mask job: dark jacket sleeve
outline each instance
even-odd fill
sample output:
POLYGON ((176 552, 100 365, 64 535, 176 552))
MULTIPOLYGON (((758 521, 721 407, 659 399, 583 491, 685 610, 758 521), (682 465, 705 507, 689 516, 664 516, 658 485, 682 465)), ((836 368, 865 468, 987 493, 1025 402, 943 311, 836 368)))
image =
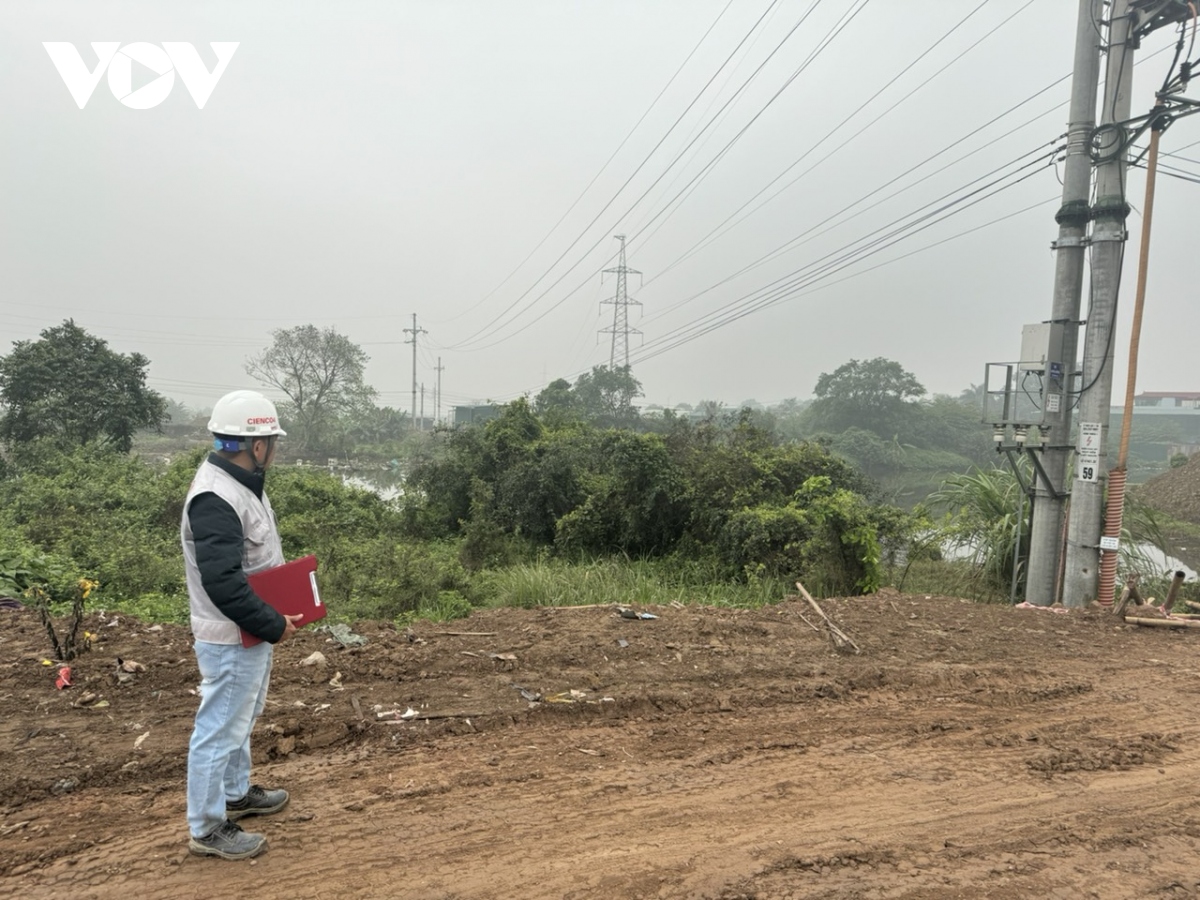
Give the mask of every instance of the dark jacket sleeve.
POLYGON ((242 566, 244 532, 241 522, 232 506, 214 493, 203 493, 192 499, 188 513, 202 585, 217 609, 243 629, 261 640, 276 644, 286 628, 286 620, 252 591, 242 566))

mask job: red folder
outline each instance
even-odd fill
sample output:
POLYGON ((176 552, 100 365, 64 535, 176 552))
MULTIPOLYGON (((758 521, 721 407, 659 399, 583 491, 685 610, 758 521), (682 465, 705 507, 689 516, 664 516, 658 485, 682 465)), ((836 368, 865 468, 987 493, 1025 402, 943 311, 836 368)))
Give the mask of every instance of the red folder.
MULTIPOLYGON (((248 576, 249 583, 253 591, 265 602, 283 615, 301 615, 302 619, 296 624, 299 628, 326 617, 327 611, 320 598, 316 580, 317 559, 312 554, 248 576)), ((260 639, 242 629, 242 645, 247 648, 262 643, 260 639)))

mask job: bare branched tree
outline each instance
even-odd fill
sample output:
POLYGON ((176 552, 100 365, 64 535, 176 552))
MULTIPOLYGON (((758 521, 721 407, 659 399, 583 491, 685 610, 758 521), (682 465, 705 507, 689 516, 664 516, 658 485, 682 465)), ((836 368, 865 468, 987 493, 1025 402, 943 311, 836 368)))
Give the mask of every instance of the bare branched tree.
POLYGON ((326 450, 335 445, 337 436, 358 414, 371 404, 377 392, 363 381, 365 365, 370 358, 358 345, 332 328, 320 329, 312 324, 273 331, 273 344, 259 355, 248 360, 245 366, 246 372, 264 385, 275 388, 287 396, 284 426, 289 432, 289 442, 299 449, 326 450))

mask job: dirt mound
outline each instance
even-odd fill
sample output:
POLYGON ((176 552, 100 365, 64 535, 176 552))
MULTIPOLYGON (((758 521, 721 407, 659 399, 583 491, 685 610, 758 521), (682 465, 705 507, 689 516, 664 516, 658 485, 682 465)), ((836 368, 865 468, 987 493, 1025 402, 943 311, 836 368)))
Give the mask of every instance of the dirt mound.
POLYGON ((1058 614, 884 591, 874 597, 822 601, 829 614, 863 649, 860 655, 837 654, 809 606, 789 601, 764 609, 652 608, 655 619, 627 619, 608 608, 483 611, 451 624, 358 624, 366 645, 345 647, 310 629, 277 652, 270 702, 253 739, 257 781, 290 787, 294 801, 281 815, 244 823, 268 835, 271 850, 251 865, 188 857, 184 818, 186 752, 198 677, 186 629, 94 617, 86 625, 99 639, 72 667, 73 687, 56 691, 42 628, 30 612, 0 612, 0 889, 20 897, 206 897, 218 892, 268 898, 363 897, 477 898, 1196 897, 1200 815, 1195 810, 1198 634, 1126 626, 1097 610, 1058 614), (118 675, 117 658, 142 663, 146 671, 118 675))
POLYGON ((1200 454, 1190 458, 1186 464, 1169 470, 1135 487, 1130 488, 1131 494, 1142 502, 1177 519, 1200 525, 1200 454))

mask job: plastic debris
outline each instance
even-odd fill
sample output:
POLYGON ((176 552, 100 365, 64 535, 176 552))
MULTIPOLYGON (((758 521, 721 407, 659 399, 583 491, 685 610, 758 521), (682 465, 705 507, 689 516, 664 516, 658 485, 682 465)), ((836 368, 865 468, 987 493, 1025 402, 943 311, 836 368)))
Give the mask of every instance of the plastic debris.
POLYGON ((24 606, 20 601, 15 598, 9 597, 0 597, 0 609, 5 609, 17 611, 23 610, 24 606))
POLYGON ((619 607, 618 611, 621 618, 647 620, 653 620, 658 618, 658 616, 647 612, 638 612, 632 609, 624 607, 619 607))
POLYGON ((585 699, 587 695, 585 691, 574 689, 549 696, 545 698, 547 702, 558 703, 573 703, 581 701, 585 699))
POLYGON ((326 663, 326 657, 319 651, 315 651, 308 657, 299 663, 300 666, 324 666, 326 663))
POLYGON ((63 666, 58 671, 55 683, 56 689, 61 690, 72 685, 71 676, 71 668, 68 666, 63 666))
POLYGON ((617 643, 619 647, 623 649, 629 647, 629 642, 624 639, 618 639, 617 643))
POLYGON ((1068 609, 1060 606, 1042 606, 1025 602, 1014 605, 1013 609, 1026 609, 1038 611, 1048 611, 1053 613, 1064 614, 1070 613, 1068 609))
POLYGON ((318 626, 316 630, 328 632, 332 636, 332 640, 344 647, 367 644, 367 638, 361 635, 355 634, 345 623, 335 623, 318 626))
POLYGON ((98 695, 91 691, 84 691, 74 702, 71 706, 78 707, 82 707, 87 705, 98 699, 98 695))
POLYGON ((134 743, 134 749, 140 749, 141 746, 150 735, 150 731, 147 731, 139 736, 134 743))
POLYGON ((376 705, 374 709, 377 719, 382 720, 402 720, 407 721, 415 718, 420 714, 414 709, 408 706, 403 712, 397 707, 389 709, 383 709, 381 705, 376 705))
POLYGON ((341 682, 342 674, 339 670, 328 683, 330 687, 336 690, 343 690, 344 688, 341 682))
POLYGON ((135 679, 137 673, 147 670, 143 664, 130 660, 124 660, 118 657, 115 675, 118 684, 125 684, 135 679))
POLYGON ((532 691, 520 685, 514 684, 511 686, 521 694, 522 698, 532 703, 540 702, 543 698, 543 695, 539 692, 532 691))

